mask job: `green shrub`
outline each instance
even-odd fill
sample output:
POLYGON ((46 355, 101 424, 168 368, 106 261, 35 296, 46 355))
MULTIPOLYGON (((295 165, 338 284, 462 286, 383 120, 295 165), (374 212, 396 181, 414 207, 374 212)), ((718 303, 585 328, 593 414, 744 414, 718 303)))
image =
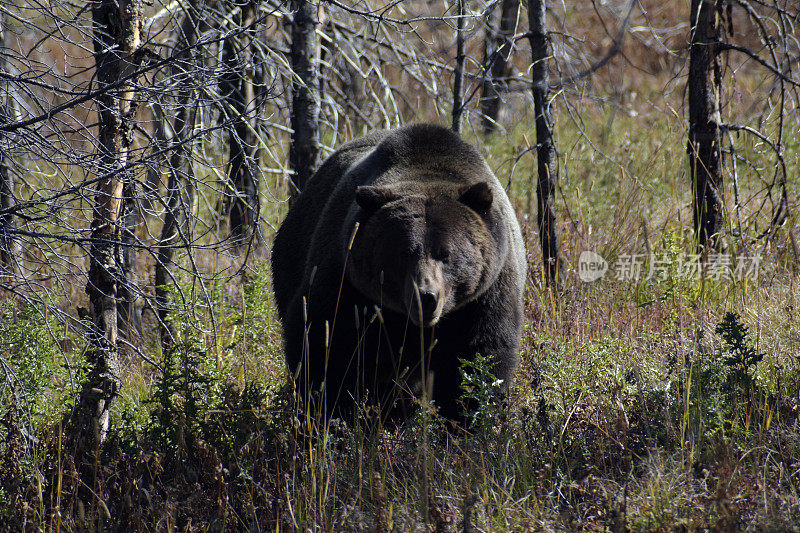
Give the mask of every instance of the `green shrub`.
POLYGON ((3 370, 6 386, 0 392, 0 409, 4 414, 14 403, 22 412, 22 421, 38 429, 57 420, 58 416, 68 411, 72 404, 74 391, 78 390, 81 378, 81 369, 72 366, 74 336, 53 318, 30 306, 6 302, 0 309, 0 364, 3 370))
POLYGON ((7 301, 0 308, 0 367, 2 374, 0 389, 0 529, 5 529, 5 522, 11 523, 26 505, 37 504, 41 507, 41 484, 47 464, 46 441, 54 432, 59 418, 71 410, 75 393, 81 383, 81 368, 72 365, 74 336, 53 318, 28 305, 7 301))
POLYGON ((459 369, 462 379, 462 400, 470 429, 484 433, 491 428, 492 421, 495 417, 498 405, 499 392, 502 384, 502 380, 497 379, 492 372, 496 362, 489 356, 484 356, 478 353, 473 360, 459 359, 459 369))
POLYGON ((716 333, 722 336, 726 345, 726 349, 722 356, 722 362, 733 371, 733 376, 737 385, 741 387, 749 387, 753 384, 752 372, 765 355, 757 352, 750 344, 748 328, 742 323, 739 315, 735 312, 727 312, 722 320, 715 329, 716 333))

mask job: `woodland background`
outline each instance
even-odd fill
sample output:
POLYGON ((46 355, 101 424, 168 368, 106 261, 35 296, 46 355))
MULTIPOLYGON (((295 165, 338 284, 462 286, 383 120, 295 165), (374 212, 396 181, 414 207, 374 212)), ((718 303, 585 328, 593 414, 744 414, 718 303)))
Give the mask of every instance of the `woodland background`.
POLYGON ((800 342, 797 225, 800 158, 798 5, 791 0, 349 1, 98 0, 93 2, 0 0, 0 482, 0 530, 276 531, 796 530, 800 521, 800 342), (524 229, 530 264, 521 366, 506 406, 494 406, 489 362, 465 366, 465 395, 483 404, 467 431, 449 430, 430 404, 404 427, 372 433, 358 420, 327 424, 292 407, 267 264, 271 241, 294 193, 324 156, 343 142, 373 130, 422 121, 451 125, 479 148, 508 191, 524 229), (633 279, 580 280, 580 255, 592 250, 611 264, 640 254, 644 272, 633 279), (756 257, 758 276, 735 276, 737 265, 756 257), (678 266, 692 257, 702 268, 688 276, 678 266), (656 259, 663 268, 648 277, 656 259))

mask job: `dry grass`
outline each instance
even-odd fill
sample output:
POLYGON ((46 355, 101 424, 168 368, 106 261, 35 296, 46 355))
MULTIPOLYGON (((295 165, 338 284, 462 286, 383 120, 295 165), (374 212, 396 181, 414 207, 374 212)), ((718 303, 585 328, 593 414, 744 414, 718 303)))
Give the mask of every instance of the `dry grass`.
MULTIPOLYGON (((625 254, 652 253, 676 258, 693 251, 684 122, 680 52, 686 39, 672 13, 685 11, 685 2, 646 2, 631 23, 636 29, 622 55, 581 88, 572 88, 555 101, 556 137, 561 163, 558 208, 566 280, 556 293, 544 287, 529 181, 534 174, 532 110, 522 95, 511 96, 503 122, 507 130, 486 141, 466 128, 508 189, 524 228, 531 270, 526 296, 526 321, 520 367, 505 406, 484 417, 470 435, 451 429, 428 408, 403 427, 375 433, 362 420, 325 426, 294 409, 287 390, 280 335, 264 256, 255 256, 238 275, 243 259, 202 249, 193 258, 204 283, 188 275, 194 267, 180 256, 179 286, 186 300, 173 317, 185 340, 174 353, 162 354, 152 313, 147 312, 139 350, 126 350, 122 391, 113 411, 113 431, 104 449, 96 483, 79 479, 59 420, 68 411, 82 373, 84 341, 48 311, 42 314, 9 301, 0 320, 0 355, 6 380, 0 393, 0 530, 268 531, 594 531, 797 530, 800 519, 800 317, 795 244, 796 214, 768 239, 753 240, 772 215, 756 208, 765 197, 762 176, 772 174, 773 160, 762 144, 746 136, 737 138, 737 151, 751 162, 738 167, 742 209, 728 213, 727 235, 730 252, 764 256, 757 280, 682 279, 580 282, 577 270, 581 251, 595 251, 612 263, 625 254), (749 330, 748 345, 765 356, 745 379, 735 379, 723 358, 730 352, 715 328, 731 310, 749 330), (80 500, 88 482, 97 497, 80 500), (739 216, 745 227, 744 239, 737 236, 739 216)), ((39 287, 62 316, 74 316, 76 305, 84 305, 83 251, 75 246, 53 250, 44 246, 27 252, 41 271, 39 287), (49 264, 48 254, 67 259, 49 264), (47 277, 63 266, 55 281, 47 277)), ((746 64, 726 95, 726 118, 749 123, 765 77, 746 64)), ((611 43, 590 6, 577 5, 567 14, 565 32, 586 37, 580 48, 588 57, 600 57, 611 43)), ((263 184, 265 244, 286 209, 284 183, 271 180, 263 184)), ((784 144, 792 194, 799 190, 800 142, 796 109, 787 117, 784 144)), ((409 99, 405 115, 446 122, 446 104, 409 99)), ((217 192, 212 186, 199 201, 199 219, 210 220, 217 192)), ((152 260, 144 257, 139 272, 144 290, 152 292, 152 260)), ((58 189, 62 175, 41 167, 48 188, 58 189)), ((224 223, 207 227, 209 242, 225 236, 224 223)), ((524 72, 528 60, 521 49, 516 67, 524 72)), ((768 115, 763 130, 774 134, 774 116, 768 115)), ((86 218, 88 202, 74 207, 76 215, 86 218)), ((157 235, 161 223, 151 218, 150 235, 157 235)), ((727 205, 733 206, 729 165, 727 205)), ((282 138, 275 137, 275 153, 282 153, 282 138)), ((616 18, 604 19, 613 35, 616 18)))
MULTIPOLYGON (((3 492, 6 525, 17 527, 71 530, 102 527, 159 530, 251 529, 497 531, 520 530, 677 530, 792 529, 800 517, 797 456, 800 451, 797 284, 790 268, 789 226, 777 234, 766 249, 758 281, 679 280, 582 283, 576 275, 577 258, 582 250, 596 250, 607 258, 647 250, 675 254, 692 251, 685 227, 687 192, 675 125, 663 123, 664 135, 630 135, 635 119, 628 118, 609 133, 604 157, 592 157, 583 135, 562 124, 559 139, 570 171, 561 184, 563 250, 568 276, 557 294, 543 287, 535 232, 530 226, 524 191, 533 160, 519 159, 510 187, 523 219, 532 270, 526 298, 527 319, 521 365, 507 406, 469 435, 447 431, 442 420, 424 410, 403 428, 372 434, 362 422, 324 427, 293 412, 285 389, 279 335, 265 263, 241 276, 207 281, 216 326, 209 327, 209 308, 199 290, 194 310, 175 318, 190 331, 183 354, 173 354, 177 368, 194 368, 184 383, 167 387, 172 407, 163 406, 164 374, 132 355, 127 361, 123 393, 115 408, 115 431, 106 448, 94 505, 78 503, 77 480, 57 422, 59 409, 46 408, 32 426, 7 414, 2 476, 16 481, 3 492), (719 357, 725 348, 714 328, 727 310, 738 311, 751 334, 750 343, 765 356, 755 370, 752 390, 725 381, 719 357), (34 428, 39 442, 26 448, 18 429, 34 428)), ((519 127, 509 143, 500 138, 485 146, 501 179, 509 179, 510 155, 522 150, 528 133, 519 127)), ((79 361, 78 344, 64 341, 56 330, 53 352, 40 358, 64 375, 59 358, 79 361)), ((200 256, 202 269, 221 271, 220 258, 200 256)), ((153 340, 144 351, 160 362, 163 357, 153 340)), ((39 323, 34 316, 19 327, 39 323)), ((54 386, 45 379, 40 392, 54 386)))

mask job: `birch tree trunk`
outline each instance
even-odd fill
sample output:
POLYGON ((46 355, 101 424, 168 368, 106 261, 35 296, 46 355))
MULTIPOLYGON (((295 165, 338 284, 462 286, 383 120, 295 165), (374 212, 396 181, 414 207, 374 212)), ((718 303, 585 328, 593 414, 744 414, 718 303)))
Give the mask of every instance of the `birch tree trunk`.
MULTIPOLYGON (((87 321, 91 320, 90 342, 92 346, 87 352, 89 374, 72 415, 71 432, 76 448, 76 465, 82 478, 82 485, 89 488, 84 494, 84 499, 93 498, 91 490, 95 485, 101 445, 105 438, 109 425, 110 407, 119 390, 118 345, 118 292, 126 283, 126 277, 121 218, 125 201, 124 193, 134 178, 128 166, 132 144, 131 134, 136 108, 135 79, 102 93, 96 98, 98 121, 98 172, 100 179, 97 185, 91 230, 90 266, 86 291, 91 303, 91 311, 82 313, 87 321)), ((106 88, 132 74, 136 66, 132 55, 140 45, 141 13, 141 0, 99 0, 92 3, 93 33, 97 88, 106 88)))
POLYGON ((689 121, 688 150, 693 193, 693 219, 699 251, 715 249, 725 245, 720 236, 724 211, 722 192, 723 182, 721 145, 721 117, 719 99, 721 84, 721 72, 717 56, 721 38, 721 4, 716 0, 691 0, 691 36, 688 87, 689 121))
POLYGON ((547 68, 549 55, 547 31, 545 16, 545 0, 528 0, 529 37, 532 53, 532 91, 536 120, 537 148, 537 202, 538 206, 537 221, 543 257, 543 262, 548 284, 553 284, 559 282, 561 270, 555 208, 555 185, 558 173, 549 106, 548 87, 548 72, 547 68))

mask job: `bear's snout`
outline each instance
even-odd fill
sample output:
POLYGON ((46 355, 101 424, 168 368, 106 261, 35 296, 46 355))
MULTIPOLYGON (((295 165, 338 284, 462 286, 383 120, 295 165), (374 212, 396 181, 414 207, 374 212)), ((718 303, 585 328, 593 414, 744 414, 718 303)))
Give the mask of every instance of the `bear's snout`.
POLYGON ((445 297, 441 289, 443 280, 441 269, 427 265, 422 265, 415 276, 410 276, 406 286, 406 305, 409 317, 415 325, 423 327, 430 327, 434 325, 441 319, 445 297))
POLYGON ((438 294, 434 292, 429 290, 424 291, 420 290, 420 305, 423 317, 432 317, 434 314, 438 305, 438 294))
POLYGON ((423 327, 430 327, 436 324, 441 317, 442 303, 439 291, 427 290, 421 289, 418 291, 413 291, 408 307, 408 313, 411 320, 415 325, 423 327))

